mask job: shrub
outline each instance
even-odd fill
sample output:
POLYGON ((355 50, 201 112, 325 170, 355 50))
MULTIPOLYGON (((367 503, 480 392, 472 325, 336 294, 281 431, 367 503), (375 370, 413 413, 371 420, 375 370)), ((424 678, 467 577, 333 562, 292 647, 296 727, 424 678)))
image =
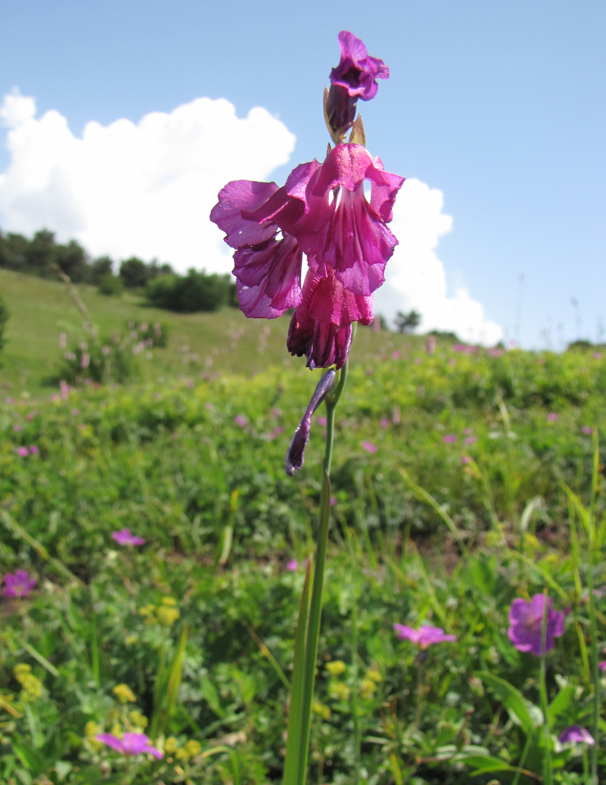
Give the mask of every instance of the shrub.
POLYGON ((139 361, 138 356, 145 348, 144 342, 136 341, 128 333, 124 338, 117 332, 112 338, 103 340, 82 341, 64 354, 64 360, 59 372, 58 378, 74 386, 90 382, 101 384, 115 383, 122 384, 133 381, 137 378, 139 370, 139 361))
POLYGON ((98 289, 101 294, 108 296, 121 296, 124 290, 124 284, 122 278, 114 275, 110 273, 102 276, 99 280, 98 289))
POLYGON ((130 319, 125 325, 131 332, 131 338, 133 331, 137 333, 138 340, 144 342, 147 347, 158 347, 165 348, 168 343, 169 328, 165 323, 156 321, 152 323, 148 322, 138 322, 130 319))
POLYGON ((229 274, 220 275, 216 273, 209 274, 190 269, 186 276, 172 275, 160 275, 154 280, 149 282, 146 289, 146 295, 149 301, 155 306, 182 313, 191 313, 200 311, 213 312, 226 305, 232 305, 237 301, 235 284, 229 274))

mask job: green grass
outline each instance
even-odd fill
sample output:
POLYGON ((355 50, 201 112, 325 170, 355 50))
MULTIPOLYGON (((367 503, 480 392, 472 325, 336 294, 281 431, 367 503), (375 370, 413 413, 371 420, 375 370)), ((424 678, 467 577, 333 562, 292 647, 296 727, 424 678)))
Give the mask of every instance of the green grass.
MULTIPOLYGON (((128 321, 163 322, 169 329, 169 343, 167 349, 155 349, 153 360, 142 359, 140 381, 154 382, 186 375, 197 378, 203 373, 232 373, 248 375, 261 372, 272 366, 304 365, 304 360, 289 357, 285 347, 289 320, 287 316, 272 321, 247 319, 236 309, 225 309, 217 313, 177 314, 149 307, 140 293, 125 292, 121 298, 102 296, 95 287, 80 284, 77 289, 102 338, 110 338, 115 331, 124 331, 128 321)), ((27 392, 34 394, 50 386, 50 379, 60 368, 63 352, 59 347, 59 333, 66 332, 68 348, 87 338, 83 325, 83 318, 74 303, 65 284, 0 269, 0 291, 11 312, 6 333, 7 344, 0 355, 0 380, 12 396, 27 392)), ((361 362, 377 355, 416 344, 418 339, 389 334, 376 335, 369 329, 360 329, 354 355, 361 362)))
MULTIPOLYGON (((58 331, 79 339, 81 319, 62 285, 0 273, 13 317, 5 370, 15 384, 0 399, 0 576, 25 568, 39 580, 34 593, 20 601, 0 596, 0 780, 21 785, 152 785, 175 783, 264 785, 281 782, 297 614, 306 560, 317 534, 324 411, 315 416, 303 469, 292 479, 284 473, 284 452, 318 378, 284 352, 286 318, 269 324, 268 347, 259 353, 259 335, 267 323, 246 321, 236 312, 184 317, 161 313, 172 329, 168 350, 155 352, 139 385, 77 389, 62 397, 41 384, 59 357, 58 331), (144 729, 166 753, 162 761, 126 758, 94 742, 96 733, 144 729), (145 538, 144 547, 119 547, 110 535, 123 527, 145 538), (127 684, 136 700, 122 705, 113 689, 127 684), (196 364, 181 362, 183 342, 203 358, 196 364), (231 348, 230 324, 249 329, 231 348), (300 567, 292 573, 285 565, 295 557, 300 567), (24 664, 36 681, 23 679, 24 664)), ((333 497, 310 753, 310 782, 363 785, 454 785, 463 782, 533 785, 545 770, 538 659, 514 648, 507 636, 509 605, 547 589, 557 611, 568 610, 564 632, 546 661, 546 689, 552 738, 574 723, 595 733, 595 668, 606 643, 605 494, 606 360, 588 353, 459 353, 440 341, 434 357, 424 354, 422 341, 360 329, 352 355, 351 372, 337 411, 331 490, 333 497), (394 636, 393 623, 439 626, 458 640, 421 651, 394 636)), ((83 287, 81 294, 103 333, 122 328, 127 319, 154 319, 133 295, 110 301, 83 287)), ((587 785, 591 750, 553 747, 553 781, 562 785, 587 785)), ((599 719, 598 773, 606 772, 603 711, 599 719)))

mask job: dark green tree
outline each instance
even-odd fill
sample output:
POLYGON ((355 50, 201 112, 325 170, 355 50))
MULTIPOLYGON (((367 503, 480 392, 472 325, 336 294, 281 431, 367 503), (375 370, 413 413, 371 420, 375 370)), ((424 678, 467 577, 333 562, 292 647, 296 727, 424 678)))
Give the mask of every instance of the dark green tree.
POLYGON ((71 240, 67 245, 56 245, 54 261, 64 273, 68 275, 73 282, 79 282, 88 281, 90 276, 90 269, 85 251, 75 240, 71 240))
POLYGON ((56 261, 56 246, 54 233, 48 230, 44 229, 35 233, 34 237, 29 243, 25 252, 24 265, 24 272, 28 272, 43 277, 53 277, 57 274, 52 264, 56 261))
POLYGON ((101 256, 92 261, 90 268, 90 282, 94 285, 99 285, 101 279, 108 275, 112 275, 112 268, 113 264, 111 258, 108 256, 101 256))
POLYGON ((418 327, 421 322, 422 317, 416 310, 412 310, 406 313, 399 311, 395 319, 396 330, 401 333, 411 333, 418 327))
POLYGON ((121 262, 119 273, 126 288, 143 288, 147 283, 149 278, 147 265, 140 259, 134 256, 121 262))

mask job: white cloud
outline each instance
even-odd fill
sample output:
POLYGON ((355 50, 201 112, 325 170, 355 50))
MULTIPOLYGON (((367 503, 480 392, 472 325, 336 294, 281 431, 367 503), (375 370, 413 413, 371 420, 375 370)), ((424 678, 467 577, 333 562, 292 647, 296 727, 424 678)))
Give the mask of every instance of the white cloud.
POLYGON ((14 93, 4 98, 0 116, 10 128, 6 138, 11 162, 0 178, 0 209, 5 229, 30 234, 44 226, 56 232, 60 241, 76 238, 92 255, 108 254, 118 260, 135 254, 146 260, 156 257, 182 271, 192 266, 218 272, 232 269, 228 249, 222 242, 222 233, 207 218, 221 187, 232 178, 266 180, 274 168, 288 161, 296 137, 278 120, 261 107, 253 108, 245 119, 237 118, 234 106, 226 100, 197 99, 168 113, 149 113, 136 124, 122 118, 106 127, 89 121, 80 140, 71 133, 66 118, 52 110, 35 120, 35 100, 14 93))
POLYGON ((443 193, 437 189, 432 189, 416 178, 405 181, 396 201, 393 221, 390 227, 400 242, 386 268, 386 284, 375 294, 375 311, 390 320, 400 311, 416 310, 422 314, 421 331, 426 332, 433 329, 456 332, 462 339, 487 345, 493 344, 502 338, 503 332, 500 326, 486 318, 482 303, 472 299, 466 288, 458 288, 453 296, 448 296, 446 275, 443 264, 434 252, 440 237, 452 231, 453 218, 443 213, 443 193))
MULTIPOLYGON (((273 169, 287 162, 294 148, 295 136, 263 108, 253 108, 246 118, 237 118, 234 106, 224 99, 199 98, 168 113, 149 113, 136 124, 123 118, 105 126, 89 121, 80 139, 73 135, 64 116, 51 110, 37 120, 35 100, 13 91, 0 106, 0 121, 9 128, 6 141, 11 163, 0 177, 0 209, 3 229, 29 235, 43 227, 55 231, 60 242, 75 238, 94 256, 106 254, 117 260, 132 256, 169 262, 181 272, 191 266, 224 273, 232 268, 230 251, 222 241, 223 234, 207 218, 221 187, 231 179, 268 180, 273 169)), ((415 179, 406 181, 397 199, 392 229, 401 242, 387 266, 387 284, 376 294, 376 310, 391 320, 399 310, 417 309, 423 316, 421 329, 455 330, 463 339, 490 344, 502 338, 501 328, 484 316, 483 306, 462 288, 449 298, 444 268, 434 251, 441 236, 452 230, 452 217, 442 214, 443 194, 415 179)))

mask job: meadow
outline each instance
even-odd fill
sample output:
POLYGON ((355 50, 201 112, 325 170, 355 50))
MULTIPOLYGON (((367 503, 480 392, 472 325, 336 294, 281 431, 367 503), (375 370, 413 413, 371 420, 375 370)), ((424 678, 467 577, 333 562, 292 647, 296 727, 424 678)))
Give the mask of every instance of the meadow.
MULTIPOLYGON (((132 322, 159 320, 169 328, 169 346, 141 359, 138 381, 127 385, 84 385, 77 389, 48 387, 47 379, 61 358, 57 334, 66 332, 68 346, 82 339, 82 320, 63 285, 0 271, 0 286, 12 313, 4 351, 0 411, 0 577, 24 569, 38 581, 30 594, 0 599, 0 782, 23 785, 267 783, 281 780, 298 605, 317 527, 324 411, 316 414, 303 470, 292 479, 284 473, 284 454, 319 375, 285 353, 286 320, 252 323, 236 311, 182 317, 144 307, 132 293, 114 300, 81 286, 79 291, 100 333, 109 334, 132 322), (164 756, 125 756, 96 740, 100 733, 144 732, 164 756), (146 542, 121 544, 112 535, 125 529, 146 542)), ((331 528, 312 726, 311 782, 430 785, 465 782, 527 784, 541 782, 546 748, 551 750, 554 783, 589 783, 593 745, 558 740, 570 725, 594 731, 596 669, 606 642, 606 585, 604 573, 604 457, 606 357, 593 350, 561 353, 474 349, 438 339, 436 353, 427 355, 423 339, 361 329, 352 350, 349 381, 339 404, 333 462, 331 528), (516 649, 508 635, 510 604, 547 591, 565 626, 545 660, 516 649), (454 638, 423 647, 397 637, 393 625, 435 625, 454 638)), ((597 750, 598 772, 606 773, 605 752, 597 750)))

